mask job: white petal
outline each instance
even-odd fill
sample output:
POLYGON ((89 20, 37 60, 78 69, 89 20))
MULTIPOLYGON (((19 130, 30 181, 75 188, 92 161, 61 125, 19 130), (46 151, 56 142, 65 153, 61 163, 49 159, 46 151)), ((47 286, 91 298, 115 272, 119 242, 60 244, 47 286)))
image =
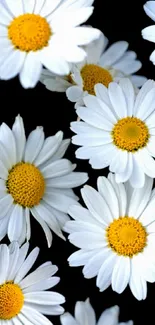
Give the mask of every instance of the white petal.
POLYGON ((102 112, 101 110, 99 114, 96 110, 96 107, 94 107, 94 110, 89 109, 89 111, 87 107, 78 107, 77 110, 77 115, 87 123, 91 125, 96 128, 102 129, 106 131, 111 131, 113 127, 112 121, 111 123, 107 118, 103 116, 102 112))
POLYGON ((12 242, 9 248, 10 248, 9 265, 9 267, 6 280, 9 282, 10 281, 14 279, 14 276, 16 272, 17 268, 17 263, 19 256, 19 246, 18 242, 12 242))
POLYGON ((149 26, 143 29, 142 32, 142 36, 143 38, 152 42, 155 42, 155 26, 153 25, 151 26, 149 26))
POLYGON ((128 153, 127 158, 127 164, 125 169, 124 172, 117 174, 116 174, 115 178, 117 183, 120 183, 128 181, 132 173, 133 167, 133 155, 132 153, 128 153))
POLYGON ((107 178, 103 177, 99 177, 97 181, 97 185, 99 193, 100 193, 106 202, 109 208, 114 219, 119 217, 119 209, 118 200, 116 194, 116 193, 110 182, 107 178))
POLYGON ((43 145, 44 141, 44 132, 42 127, 38 127, 33 131, 31 132, 27 140, 25 149, 24 160, 27 162, 32 163, 35 159, 39 153, 43 145))
POLYGON ((15 165, 17 161, 16 158, 16 146, 15 139, 13 133, 8 126, 4 123, 3 122, 0 128, 0 140, 2 143, 7 153, 12 164, 13 165, 15 165))
POLYGON ((71 234, 70 234, 68 238, 71 243, 80 248, 85 249, 93 249, 102 248, 102 249, 108 245, 105 238, 104 238, 103 234, 99 233, 94 233, 86 231, 80 232, 75 232, 71 234))
POLYGON ((14 241, 14 240, 18 241, 21 235, 24 221, 24 216, 23 207, 17 204, 14 207, 14 208, 10 217, 10 219, 8 227, 8 236, 10 241, 14 241))
POLYGON ((13 203, 13 199, 11 195, 10 194, 6 194, 5 196, 0 199, 0 219, 1 219, 6 216, 6 215, 10 208, 13 203))
POLYGON ((6 25, 7 27, 13 18, 12 17, 12 16, 7 9, 6 6, 4 6, 1 2, 0 5, 0 23, 6 25))
POLYGON ((31 231, 30 216, 30 212, 29 208, 26 207, 24 210, 24 216, 26 224, 26 240, 29 241, 31 236, 31 231))
MULTIPOLYGON (((35 160, 34 161, 35 165, 38 166, 44 163, 50 159, 57 151, 63 142, 62 141, 63 135, 62 131, 59 131, 53 136, 46 138, 44 142, 43 146, 40 152, 37 156, 35 160)), ((48 163, 49 165, 49 162, 48 163)))
POLYGON ((52 187, 57 188, 73 188, 77 187, 82 184, 86 182, 88 179, 88 174, 86 173, 76 172, 72 172, 67 175, 62 176, 53 178, 51 182, 52 187))
POLYGON ((52 234, 50 228, 48 226, 40 216, 35 209, 35 207, 31 209, 31 212, 33 216, 41 226, 45 234, 47 241, 48 247, 51 247, 52 241, 52 234))
POLYGON ((144 99, 147 95, 150 90, 154 87, 155 87, 155 82, 152 80, 148 80, 142 87, 139 92, 136 98, 134 109, 133 115, 137 116, 136 115, 138 111, 139 109, 139 108, 143 102, 144 99))
POLYGON ((112 277, 112 289, 118 293, 120 293, 119 294, 123 292, 128 284, 130 276, 130 259, 129 257, 119 256, 118 255, 116 263, 113 270, 112 277))
POLYGON ((144 187, 143 187, 139 189, 133 189, 130 201, 130 204, 127 213, 130 216, 134 216, 134 218, 139 218, 141 214, 144 210, 148 203, 150 199, 153 182, 153 179, 149 178, 151 177, 146 177, 144 187))
POLYGON ((26 139, 24 127, 23 120, 20 116, 19 114, 15 119, 15 121, 12 128, 13 133, 15 138, 16 146, 16 151, 17 161, 21 161, 22 160, 25 147, 26 139))
POLYGON ((54 305, 61 304, 65 302, 65 298, 60 294, 56 292, 45 292, 39 291, 37 292, 25 293, 24 298, 25 302, 36 303, 34 304, 49 305, 54 305))
POLYGON ((28 0, 26 1, 27 2, 23 1, 24 11, 25 13, 29 13, 32 14, 34 10, 35 6, 35 3, 39 1, 33 0, 28 0))
POLYGON ((103 54, 100 59, 100 64, 102 64, 104 66, 112 66, 124 53, 127 49, 128 47, 128 43, 124 41, 120 41, 111 45, 103 54))
POLYGON ((9 264, 9 251, 7 245, 3 244, 2 244, 0 248, 0 285, 5 283, 8 270, 9 264))
POLYGON ((88 324, 93 325, 97 324, 96 323, 96 317, 95 312, 93 308, 90 303, 89 299, 90 298, 86 299, 85 304, 85 309, 87 314, 88 324))
POLYGON ((23 10, 23 1, 21 0, 17 0, 15 4, 14 1, 15 0, 5 0, 5 2, 7 6, 14 16, 16 16, 16 17, 24 13, 23 10))
POLYGON ((138 264, 136 260, 136 256, 132 258, 131 265, 131 275, 129 285, 131 290, 133 294, 137 300, 141 300, 146 298, 147 292, 146 280, 144 280, 141 276, 140 270, 140 266, 138 264))
POLYGON ((106 87, 102 84, 99 83, 95 85, 94 88, 96 96, 109 107, 111 107, 111 103, 109 98, 108 91, 107 87, 106 87))
POLYGON ((64 239, 58 222, 54 215, 49 211, 46 205, 43 200, 43 202, 37 206, 32 208, 34 214, 37 213, 40 217, 41 218, 45 221, 50 228, 51 229, 60 237, 64 239))
POLYGON ((50 194, 45 194, 43 199, 44 199, 45 202, 59 211, 61 211, 67 213, 70 206, 77 203, 75 199, 71 197, 67 196, 63 194, 59 194, 59 196, 56 191, 55 192, 53 188, 53 191, 50 191, 50 194))
POLYGON ((95 277, 98 273, 103 263, 109 255, 111 249, 107 247, 105 247, 103 251, 99 251, 99 253, 95 254, 94 255, 85 265, 82 272, 83 272, 85 278, 87 278, 87 279, 95 277))
MULTIPOLYGON (((25 260, 24 262, 21 266, 16 275, 14 281, 14 283, 19 283, 25 276, 29 271, 35 262, 38 256, 39 252, 39 248, 37 247, 35 248, 34 248, 25 260)), ((18 263, 17 264, 18 266, 18 263)))
MULTIPOLYGON (((77 221, 85 222, 93 224, 98 226, 99 224, 100 226, 100 222, 97 221, 89 211, 88 209, 81 207, 83 206, 77 205, 73 205, 69 208, 68 212, 71 216, 71 217, 77 221)), ((66 226, 67 228, 67 223, 66 226)))
POLYGON ((37 53, 32 51, 28 53, 25 58, 24 64, 19 76, 21 84, 22 84, 23 88, 27 89, 28 88, 34 88, 39 80, 40 78, 42 67, 42 65, 39 59, 39 55, 35 54, 37 53))
POLYGON ((87 321, 88 323, 88 317, 87 310, 85 306, 85 302, 81 301, 77 301, 75 305, 75 318, 78 324, 82 325, 86 323, 87 321))
POLYGON ((131 184, 132 187, 137 188, 142 188, 144 186, 145 180, 145 176, 143 171, 140 167, 138 161, 136 159, 136 152, 134 156, 133 154, 133 168, 132 173, 129 180, 131 184))
POLYGON ((57 267, 51 264, 47 266, 40 267, 36 270, 31 273, 22 280, 19 284, 22 289, 24 289, 35 284, 39 282, 47 279, 53 275, 58 269, 57 267))
POLYGON ((82 97, 83 93, 82 89, 78 86, 73 86, 69 87, 66 91, 67 98, 72 102, 77 102, 82 97))
POLYGON ((155 21, 155 10, 154 1, 147 1, 143 7, 146 13, 151 19, 155 21))
POLYGON ((144 148, 143 149, 138 151, 136 154, 136 159, 138 163, 140 168, 142 168, 143 172, 149 176, 150 177, 155 177, 155 162, 153 158, 149 155, 148 151, 144 148))
POLYGON ((114 267, 117 260, 117 255, 115 255, 111 250, 111 254, 110 252, 109 256, 102 265, 100 269, 97 277, 97 281, 96 284, 98 288, 99 286, 100 291, 103 291, 108 288, 111 282, 111 278, 113 270, 114 267))
POLYGON ((57 56, 52 54, 52 47, 47 47, 42 50, 40 58, 43 65, 49 70, 56 74, 61 75, 68 75, 70 71, 69 66, 69 64, 62 58, 64 57, 57 56))
POLYGON ((146 226, 148 225, 154 221, 154 212, 155 202, 155 198, 152 198, 152 199, 148 204, 142 213, 139 219, 142 224, 144 225, 142 226, 146 226))
POLYGON ((130 78, 133 84, 137 87, 138 87, 138 88, 143 86, 143 85, 147 80, 147 78, 143 76, 137 75, 132 75, 130 78))
POLYGON ((103 235, 103 231, 102 227, 98 226, 100 225, 95 225, 93 222, 93 224, 83 221, 84 222, 80 221, 76 221, 76 222, 72 220, 69 220, 65 225, 63 229, 65 231, 69 233, 76 232, 86 231, 94 233, 98 233, 103 235))
POLYGON ((133 114, 133 110, 135 98, 135 94, 133 86, 130 80, 126 78, 122 78, 124 79, 121 79, 119 83, 123 91, 125 98, 127 106, 127 116, 132 116, 133 114))
POLYGON ((25 303, 26 306, 30 307, 35 309, 42 314, 49 315, 59 315, 64 313, 64 308, 59 305, 52 306, 46 305, 38 305, 30 303, 25 303))
MULTIPOLYGON (((63 175, 71 173, 74 168, 74 166, 69 160, 65 159, 60 159, 42 168, 41 167, 41 171, 45 179, 47 179, 47 185, 49 186, 51 185, 52 187, 52 183, 54 180, 53 178, 58 177, 65 176, 63 175), (48 179, 52 177, 51 184, 49 183, 48 185, 48 179)), ((53 186, 54 188, 54 185, 53 186)))
POLYGON ((64 325, 78 325, 78 323, 77 322, 71 314, 67 312, 64 313, 64 314, 60 316, 61 324, 64 325))
POLYGON ((17 76, 18 74, 21 70, 23 66, 26 54, 24 52, 20 52, 22 51, 15 49, 17 50, 12 51, 6 58, 3 62, 0 67, 0 75, 1 79, 6 80, 11 79, 17 76))
POLYGON ((47 290, 51 288, 57 284, 59 283, 60 279, 59 277, 50 277, 52 278, 47 278, 43 280, 41 280, 34 284, 29 286, 23 290, 23 293, 30 292, 45 290, 47 290))
POLYGON ((69 265, 72 266, 80 266, 84 265, 88 262, 91 257, 92 257, 100 251, 100 249, 96 249, 96 250, 94 249, 90 251, 91 250, 82 250, 82 249, 77 251, 71 255, 70 256, 68 259, 69 265))
POLYGON ((109 88, 108 89, 110 100, 115 111, 115 112, 119 119, 120 118, 127 117, 128 114, 127 109, 127 105, 124 94, 121 88, 117 83, 113 82, 109 84, 109 88))
POLYGON ((145 97, 143 101, 139 107, 139 109, 137 111, 136 117, 137 117, 144 121, 149 115, 155 111, 155 103, 154 105, 155 99, 155 88, 151 89, 145 97))
MULTIPOLYGON (((90 27, 77 27, 70 29, 66 35, 67 41, 69 38, 70 42, 73 42, 73 44, 80 45, 82 46, 83 45, 89 44, 90 42, 95 40, 96 39, 100 37, 100 31, 98 29, 90 27)), ((85 58, 84 56, 83 60, 85 58)), ((74 62, 76 61, 71 61, 74 62)))
POLYGON ((37 14, 40 13, 41 16, 45 17, 54 11, 59 4, 60 4, 61 0, 56 0, 53 2, 52 2, 48 0, 46 0, 42 6, 42 9, 38 12, 36 12, 37 14))
MULTIPOLYGON (((0 149, 1 155, 0 159, 1 161, 0 165, 1 163, 2 173, 4 170, 4 174, 3 176, 6 175, 6 170, 10 170, 12 168, 12 164, 9 158, 9 155, 8 155, 6 150, 2 142, 0 142, 0 149)), ((2 176, 0 177, 4 178, 2 176)))
POLYGON ((111 173, 109 173, 108 178, 110 181, 116 193, 118 199, 119 207, 119 215, 121 216, 125 216, 126 214, 127 198, 126 191, 124 185, 125 184, 117 184, 115 180, 115 175, 111 173))
POLYGON ((96 219, 105 227, 106 226, 113 220, 110 210, 106 202, 102 197, 96 190, 91 187, 87 185, 85 185, 81 191, 82 196, 85 203, 87 207, 94 217, 96 219))
MULTIPOLYGON (((109 325, 113 325, 118 324, 119 309, 118 305, 113 307, 109 308, 104 311, 101 315, 99 319, 97 324, 100 325, 108 324, 109 325)), ((119 324, 120 325, 120 322, 119 324)))
POLYGON ((39 325, 37 324, 44 325, 51 325, 51 322, 44 316, 36 310, 27 306, 24 305, 22 309, 22 312, 18 314, 18 317, 21 318, 21 323, 28 324, 30 325, 33 318, 33 323, 31 324, 35 325, 39 325))

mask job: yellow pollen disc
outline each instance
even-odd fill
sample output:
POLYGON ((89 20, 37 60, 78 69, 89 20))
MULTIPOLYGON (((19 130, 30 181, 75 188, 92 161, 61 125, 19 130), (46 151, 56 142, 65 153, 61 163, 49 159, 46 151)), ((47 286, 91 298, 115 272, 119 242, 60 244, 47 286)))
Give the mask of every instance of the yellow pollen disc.
POLYGON ((3 320, 8 320, 18 315, 21 310, 23 306, 24 300, 24 296, 22 292, 22 291, 18 285, 11 282, 9 282, 2 285, 0 285, 0 319, 3 320))
POLYGON ((119 120, 114 126, 112 132, 113 143, 119 148, 123 150, 127 150, 129 152, 134 152, 141 148, 145 147, 147 144, 150 136, 148 128, 144 122, 139 119, 135 117, 127 117, 119 120))
POLYGON ((12 21, 8 27, 8 36, 9 38, 12 42, 15 48, 19 49, 26 52, 39 50, 48 45, 48 42, 52 33, 51 29, 46 19, 40 16, 41 15, 29 14, 24 14, 17 17, 12 21))
POLYGON ((33 165, 29 163, 20 163, 16 165, 10 170, 6 184, 8 191, 12 196, 14 200, 14 202, 24 207, 32 207, 36 205, 38 205, 44 194, 45 186, 45 182, 43 176, 38 168, 33 165))
POLYGON ((129 217, 125 216, 113 221, 107 229, 107 237, 109 245, 118 255, 128 256, 131 257, 136 254, 143 251, 144 247, 146 246, 147 240, 147 234, 144 227, 142 225, 139 221, 131 217, 129 217))
POLYGON ((88 92, 90 94, 95 95, 94 88, 94 87, 97 83, 101 83, 105 86, 108 87, 109 83, 113 81, 112 77, 108 70, 105 69, 99 66, 92 64, 86 64, 81 70, 81 76, 83 80, 83 90, 88 92))

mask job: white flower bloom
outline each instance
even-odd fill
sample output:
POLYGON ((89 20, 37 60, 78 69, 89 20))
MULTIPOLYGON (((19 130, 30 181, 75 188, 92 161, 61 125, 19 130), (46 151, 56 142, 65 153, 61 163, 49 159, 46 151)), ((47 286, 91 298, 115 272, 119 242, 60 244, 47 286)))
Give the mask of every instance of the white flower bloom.
POLYGON ((0 79, 7 80, 19 75, 20 81, 24 88, 33 88, 39 80, 43 65, 51 71, 60 75, 65 75, 69 73, 69 63, 73 62, 77 63, 84 59, 86 55, 85 51, 80 46, 87 44, 101 35, 99 30, 87 27, 79 27, 79 25, 86 21, 93 12, 92 4, 94 0, 33 0, 4 0, 0 5, 0 43, 1 47, 0 56, 0 79))
MULTIPOLYGON (((150 25, 152 26, 147 27, 142 30, 142 36, 144 39, 152 42, 155 43, 155 25, 150 25)), ((154 21, 155 21, 155 1, 147 1, 144 6, 145 13, 154 21)), ((155 49, 150 56, 150 59, 153 63, 155 66, 155 49)))
POLYGON ((139 300, 145 299, 147 295, 147 282, 155 282, 155 190, 152 191, 153 180, 147 176, 143 189, 133 189, 128 182, 124 185, 123 183, 119 184, 115 182, 114 176, 111 172, 107 178, 103 177, 99 177, 97 181, 98 191, 87 185, 81 190, 81 193, 87 209, 80 206, 71 206, 68 213, 76 220, 68 221, 65 225, 64 230, 70 234, 68 238, 71 243, 81 249, 71 255, 68 259, 70 266, 84 266, 83 271, 84 277, 89 279, 97 276, 96 284, 100 291, 104 291, 111 285, 113 290, 120 294, 124 291, 128 284, 134 296, 139 300))
POLYGON ((57 272, 58 268, 50 262, 44 263, 31 273, 27 274, 30 270, 35 262, 39 253, 39 248, 36 247, 26 258, 29 246, 28 242, 20 248, 18 242, 13 242, 9 247, 4 244, 0 245, 0 263, 1 267, 0 280, 0 323, 4 325, 25 325, 30 324, 34 325, 38 324, 43 325, 53 325, 45 316, 41 314, 50 315, 59 315, 64 312, 64 308, 59 305, 65 302, 65 298, 59 293, 52 291, 46 291, 54 286, 59 282, 60 278, 53 275, 57 272))
POLYGON ((0 127, 0 194, 0 241, 7 233, 10 241, 16 240, 22 243, 25 239, 29 240, 31 235, 30 216, 30 212, 43 228, 48 242, 48 246, 51 246, 52 240, 51 228, 59 237, 65 239, 61 231, 64 224, 68 219, 67 213, 68 209, 71 204, 76 204, 78 199, 75 195, 72 189, 82 184, 87 181, 88 177, 86 173, 74 172, 76 165, 67 160, 62 158, 69 144, 69 140, 63 140, 63 134, 60 130, 55 136, 48 137, 46 140, 42 126, 38 127, 30 133, 26 142, 25 132, 22 118, 17 116, 13 125, 12 130, 4 123, 0 127))
POLYGON ((129 44, 124 41, 120 41, 113 44, 107 49, 108 40, 102 32, 99 39, 91 43, 87 46, 83 47, 87 54, 87 56, 83 62, 76 65, 73 64, 70 69, 71 73, 67 76, 62 77, 53 75, 48 71, 44 69, 43 73, 41 77, 41 82, 45 85, 47 89, 54 91, 62 92, 66 92, 68 99, 73 102, 77 102, 75 107, 81 105, 83 97, 87 94, 94 94, 94 87, 96 83, 101 83, 107 87, 111 81, 119 81, 123 77, 128 76, 131 80, 136 88, 141 87, 146 80, 146 78, 142 76, 134 75, 140 69, 142 65, 140 61, 136 59, 137 56, 135 52, 127 50, 129 44))
POLYGON ((65 312, 64 314, 60 316, 60 320, 62 325, 87 325, 85 324, 94 325, 133 325, 133 321, 125 322, 121 323, 120 324, 118 319, 119 317, 119 308, 118 306, 114 306, 105 310, 100 316, 98 321, 96 321, 96 316, 93 308, 90 303, 89 299, 88 298, 85 302, 81 301, 77 301, 75 305, 75 313, 74 311, 75 316, 73 317, 69 312, 65 312))
POLYGON ((153 158, 155 155, 155 82, 150 80, 145 83, 136 96, 131 81, 126 78, 122 78, 119 83, 113 82, 110 83, 108 89, 100 83, 95 86, 96 96, 88 95, 84 98, 85 107, 80 107, 76 110, 78 115, 83 121, 71 122, 71 128, 77 135, 73 136, 72 141, 73 143, 82 147, 76 150, 76 157, 82 159, 89 159, 92 168, 99 169, 104 168, 109 166, 110 171, 116 173, 116 182, 126 182, 128 179, 133 187, 143 187, 145 179, 145 174, 151 177, 155 178, 155 162, 153 158))

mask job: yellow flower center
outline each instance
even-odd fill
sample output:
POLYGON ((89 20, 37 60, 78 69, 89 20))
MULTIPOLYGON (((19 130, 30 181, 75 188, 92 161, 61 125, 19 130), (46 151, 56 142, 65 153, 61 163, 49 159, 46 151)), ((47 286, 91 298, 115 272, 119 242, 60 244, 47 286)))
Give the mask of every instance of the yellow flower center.
POLYGON ((136 254, 143 251, 144 247, 146 246, 147 238, 147 234, 145 229, 139 221, 131 217, 125 216, 113 221, 107 229, 107 237, 109 245, 118 255, 128 256, 131 257, 136 254))
POLYGON ((24 300, 24 296, 22 292, 22 291, 18 285, 11 282, 9 282, 2 285, 0 285, 0 319, 3 320, 8 320, 18 315, 21 310, 23 306, 24 300))
POLYGON ((108 70, 105 69, 99 66, 92 64, 86 64, 81 70, 81 76, 83 80, 83 90, 88 92, 90 94, 95 95, 94 88, 94 87, 97 83, 101 83, 105 86, 108 87, 109 83, 113 81, 112 77, 108 70))
POLYGON ((8 36, 9 38, 12 42, 15 47, 16 48, 26 52, 39 50, 48 45, 48 42, 52 33, 51 29, 46 19, 40 16, 41 15, 29 14, 23 14, 13 19, 13 20, 8 27, 8 36))
POLYGON ((36 167, 32 164, 28 163, 23 163, 23 162, 16 165, 10 170, 6 184, 8 191, 12 196, 14 200, 14 202, 24 207, 32 207, 36 205, 38 205, 44 194, 45 186, 45 182, 43 176, 38 168, 36 167))
POLYGON ((141 148, 145 147, 147 144, 150 136, 148 128, 144 122, 139 119, 135 117, 127 117, 119 120, 114 126, 112 132, 113 143, 119 148, 123 150, 127 150, 129 152, 134 152, 141 148))

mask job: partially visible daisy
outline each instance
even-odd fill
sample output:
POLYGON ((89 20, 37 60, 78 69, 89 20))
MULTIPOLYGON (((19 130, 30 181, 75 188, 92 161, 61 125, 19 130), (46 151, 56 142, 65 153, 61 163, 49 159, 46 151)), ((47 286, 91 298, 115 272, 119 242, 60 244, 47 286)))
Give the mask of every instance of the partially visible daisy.
POLYGON ((147 81, 142 87, 136 97, 131 81, 126 78, 122 78, 119 83, 113 82, 110 83, 108 89, 100 83, 95 86, 96 96, 88 95, 84 97, 84 101, 85 107, 81 107, 77 108, 77 115, 84 121, 72 122, 70 127, 77 135, 73 136, 72 141, 75 145, 83 146, 76 150, 76 157, 82 159, 89 159, 92 168, 99 169, 104 168, 109 166, 110 171, 115 173, 116 182, 126 182, 128 179, 133 187, 143 187, 145 179, 145 174, 151 177, 155 178, 155 162, 153 158, 155 155, 155 82, 151 80, 147 81))
POLYGON ((82 197, 87 208, 80 206, 71 206, 68 212, 74 220, 68 221, 65 225, 64 230, 70 234, 68 238, 71 243, 81 249, 71 255, 68 259, 70 266, 84 266, 83 271, 84 277, 89 279, 97 276, 96 284, 100 291, 104 291, 111 285, 113 290, 120 294, 124 291, 128 284, 134 296, 139 300, 144 300, 147 295, 147 282, 155 283, 155 190, 152 191, 153 180, 147 176, 143 189, 133 189, 128 182, 125 184, 116 184, 114 176, 111 172, 107 177, 98 177, 97 184, 98 191, 86 184, 81 191, 82 197))
POLYGON ((64 312, 64 308, 59 305, 65 302, 65 297, 55 291, 45 291, 56 285, 60 281, 59 277, 52 276, 57 272, 58 268, 50 262, 44 263, 31 273, 27 274, 30 270, 35 262, 39 253, 39 248, 36 247, 26 258, 29 246, 28 242, 20 248, 18 242, 13 242, 8 248, 5 244, 0 245, 0 263, 1 267, 0 280, 0 323, 4 325, 25 325, 29 324, 34 325, 38 324, 43 325, 53 325, 43 314, 48 315, 59 315, 64 312))
POLYGON ((133 325, 133 321, 126 322, 122 323, 119 323, 119 308, 118 306, 114 306, 105 310, 100 316, 98 321, 96 321, 96 316, 93 308, 90 303, 89 299, 85 300, 87 301, 77 301, 75 305, 75 313, 74 311, 75 316, 73 317, 69 312, 65 312, 64 314, 60 316, 60 320, 62 325, 67 325, 65 324, 72 325, 87 325, 85 324, 94 325, 133 325))
MULTIPOLYGON (((152 26, 147 27, 142 30, 142 37, 147 40, 152 42, 155 43, 155 25, 150 25, 152 26)), ((145 13, 154 21, 155 21, 155 1, 147 1, 144 6, 145 13)), ((155 49, 150 56, 150 59, 153 63, 155 66, 155 49)))
POLYGON ((83 62, 76 65, 73 64, 71 67, 71 73, 67 76, 64 77, 56 76, 44 69, 43 73, 41 77, 41 81, 45 85, 47 89, 54 91, 62 92, 66 92, 68 99, 72 101, 77 103, 76 107, 82 103, 82 98, 87 94, 94 94, 94 87, 96 83, 101 83, 107 87, 111 81, 119 81, 123 77, 128 76, 136 87, 141 87, 146 80, 146 78, 142 76, 134 75, 140 69, 142 65, 140 61, 135 57, 137 57, 136 53, 132 51, 128 51, 128 46, 129 44, 125 41, 120 41, 113 44, 107 49, 108 39, 102 33, 100 38, 90 44, 84 48, 87 54, 86 58, 83 62))
POLYGON ((85 51, 80 47, 99 37, 101 31, 86 26, 80 27, 78 26, 83 23, 89 18, 93 11, 92 4, 94 0, 43 0, 30 0, 32 1, 22 0, 15 1, 9 0, 4 0, 0 5, 0 42, 1 46, 0 57, 0 78, 4 80, 10 79, 18 75, 21 83, 24 88, 33 88, 39 80, 43 65, 51 71, 60 75, 65 75, 69 73, 69 62, 77 63, 84 59, 86 55, 85 51))
POLYGON ((63 134, 60 130, 55 136, 48 137, 46 140, 42 126, 31 132, 27 140, 26 140, 24 127, 22 118, 17 116, 13 125, 12 130, 4 123, 0 127, 0 208, 0 241, 7 233, 10 241, 19 240, 21 243, 31 238, 30 212, 42 227, 45 233, 49 247, 51 246, 52 240, 51 228, 61 238, 65 239, 61 231, 64 224, 68 219, 67 212, 70 205, 76 203, 78 199, 75 195, 72 189, 82 184, 87 181, 88 177, 87 173, 74 172, 76 165, 66 159, 62 159, 70 141, 68 140, 63 140, 63 134))

